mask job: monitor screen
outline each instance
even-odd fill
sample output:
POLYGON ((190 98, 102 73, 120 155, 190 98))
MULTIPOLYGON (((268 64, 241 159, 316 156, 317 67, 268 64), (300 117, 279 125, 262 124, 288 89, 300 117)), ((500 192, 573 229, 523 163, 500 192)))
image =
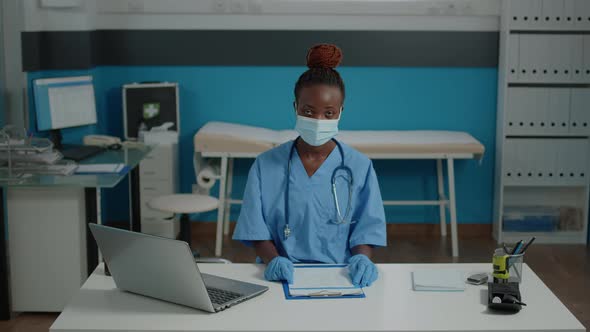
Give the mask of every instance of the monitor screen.
POLYGON ((93 81, 91 76, 82 76, 78 77, 68 77, 62 78, 40 79, 34 80, 34 94, 37 122, 37 129, 41 131, 73 127, 93 124, 97 124, 95 97, 93 85, 93 81))

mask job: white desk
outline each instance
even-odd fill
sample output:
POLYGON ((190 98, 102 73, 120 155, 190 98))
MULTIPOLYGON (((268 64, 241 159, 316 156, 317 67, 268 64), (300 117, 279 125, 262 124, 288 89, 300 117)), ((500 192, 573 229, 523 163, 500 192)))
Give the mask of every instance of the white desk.
POLYGON ((486 308, 487 286, 468 286, 465 292, 413 292, 410 272, 420 268, 433 267, 462 269, 467 273, 488 271, 492 264, 379 264, 380 278, 372 287, 365 289, 367 298, 360 299, 285 300, 280 284, 262 281, 263 265, 243 264, 222 265, 218 264, 199 264, 203 272, 269 285, 270 290, 258 297, 216 314, 212 314, 116 290, 112 279, 103 275, 102 265, 97 269, 51 327, 51 331, 228 331, 499 331, 558 331, 579 332, 586 331, 582 325, 528 267, 524 267, 522 291, 524 301, 529 305, 516 315, 491 314, 486 308))

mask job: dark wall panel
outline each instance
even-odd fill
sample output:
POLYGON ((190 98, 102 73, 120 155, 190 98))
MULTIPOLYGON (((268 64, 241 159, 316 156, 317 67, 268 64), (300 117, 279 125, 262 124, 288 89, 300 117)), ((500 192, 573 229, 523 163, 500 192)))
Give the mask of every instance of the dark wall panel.
POLYGON ((53 69, 70 69, 87 68, 100 65, 179 65, 264 66, 305 65, 302 61, 308 48, 314 44, 322 42, 336 43, 344 50, 344 66, 461 67, 496 67, 498 59, 498 32, 418 31, 263 31, 145 30, 99 30, 95 31, 52 31, 23 33, 23 70, 30 71, 53 69))

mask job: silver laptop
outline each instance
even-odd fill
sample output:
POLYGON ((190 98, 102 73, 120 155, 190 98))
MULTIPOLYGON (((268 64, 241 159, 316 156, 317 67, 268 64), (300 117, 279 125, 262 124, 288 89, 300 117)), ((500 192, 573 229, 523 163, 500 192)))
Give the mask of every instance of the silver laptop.
POLYGON ((95 224, 89 224, 92 233, 113 277, 115 284, 119 289, 211 312, 217 312, 256 296, 268 290, 268 287, 200 273, 188 244, 184 242, 95 224))

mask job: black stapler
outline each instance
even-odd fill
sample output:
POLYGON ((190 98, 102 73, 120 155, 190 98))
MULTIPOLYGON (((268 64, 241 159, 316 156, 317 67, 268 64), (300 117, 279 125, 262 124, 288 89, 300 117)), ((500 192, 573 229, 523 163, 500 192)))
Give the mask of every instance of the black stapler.
POLYGON ((508 312, 517 312, 521 310, 523 306, 527 306, 522 301, 521 295, 519 289, 519 284, 516 282, 509 282, 505 283, 488 283, 488 306, 490 309, 508 312))

